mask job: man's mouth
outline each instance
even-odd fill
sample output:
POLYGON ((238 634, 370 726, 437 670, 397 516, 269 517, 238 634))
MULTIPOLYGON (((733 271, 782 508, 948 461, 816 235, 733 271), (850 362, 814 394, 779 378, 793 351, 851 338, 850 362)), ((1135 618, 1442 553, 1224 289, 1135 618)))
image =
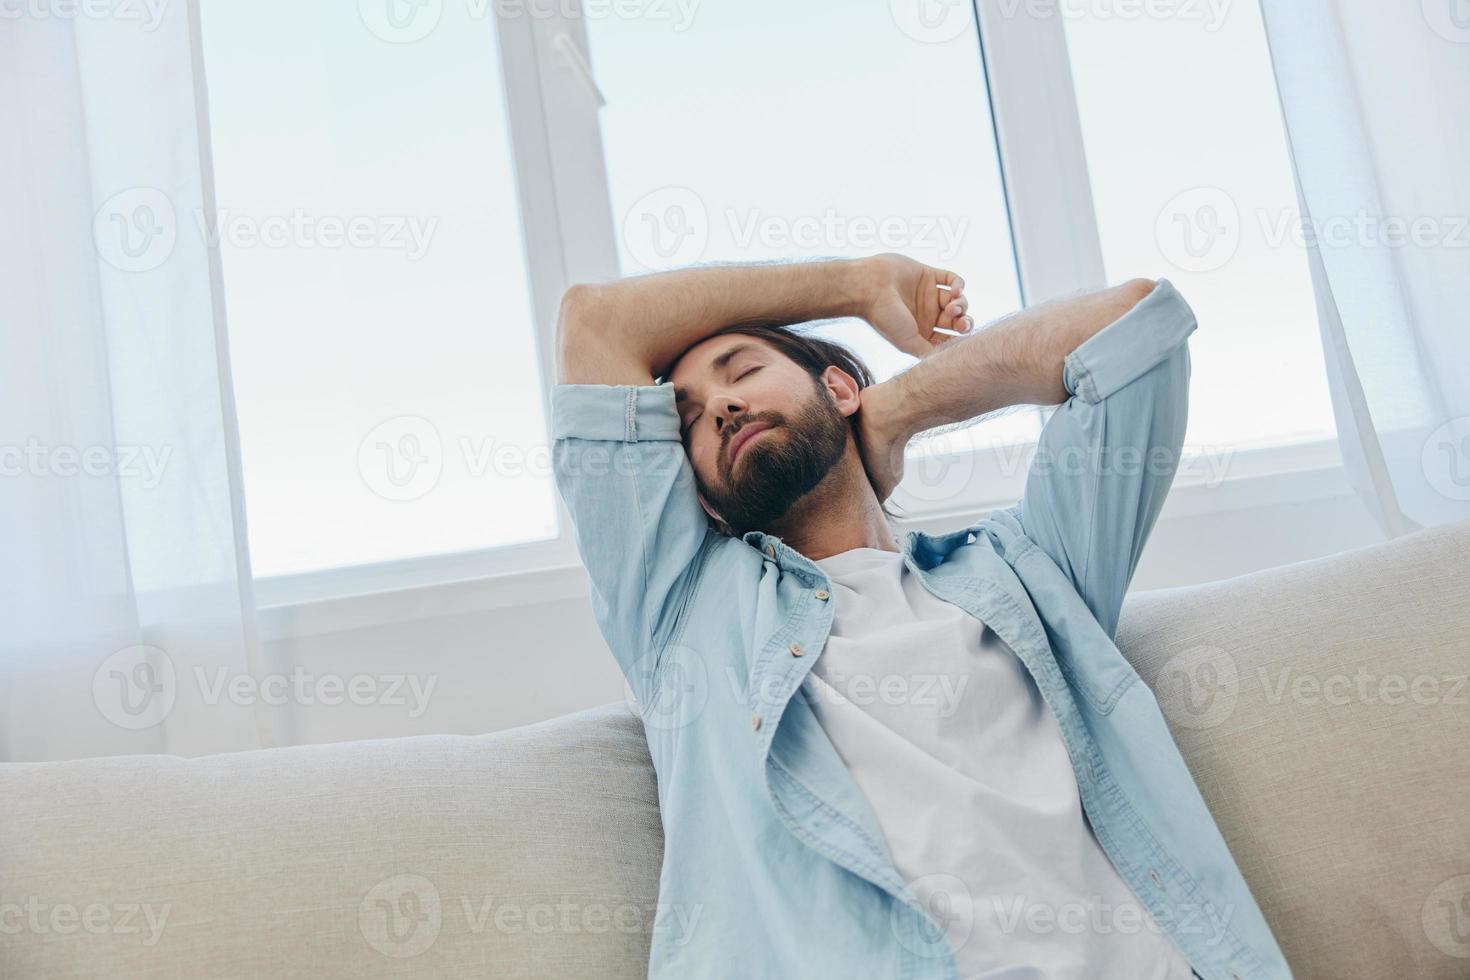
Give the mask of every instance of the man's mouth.
POLYGON ((729 451, 732 466, 745 446, 760 433, 772 427, 769 423, 759 422, 752 422, 741 428, 732 438, 729 451))

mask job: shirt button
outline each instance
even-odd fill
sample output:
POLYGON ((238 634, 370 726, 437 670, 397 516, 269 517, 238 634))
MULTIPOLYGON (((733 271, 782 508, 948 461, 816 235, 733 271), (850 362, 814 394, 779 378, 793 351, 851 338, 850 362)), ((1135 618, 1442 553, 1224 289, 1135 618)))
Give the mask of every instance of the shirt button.
POLYGON ((751 720, 751 726, 753 731, 759 731, 762 722, 760 714, 753 714, 751 720))
POLYGON ((817 599, 825 601, 830 598, 830 593, 824 589, 817 589, 814 594, 817 599))
POLYGON ((792 656, 797 657, 801 657, 804 651, 802 645, 798 642, 792 642, 789 646, 789 650, 792 656))
POLYGON ((1163 881, 1156 869, 1150 868, 1148 873, 1152 881, 1158 888, 1163 889, 1164 886, 1163 881))

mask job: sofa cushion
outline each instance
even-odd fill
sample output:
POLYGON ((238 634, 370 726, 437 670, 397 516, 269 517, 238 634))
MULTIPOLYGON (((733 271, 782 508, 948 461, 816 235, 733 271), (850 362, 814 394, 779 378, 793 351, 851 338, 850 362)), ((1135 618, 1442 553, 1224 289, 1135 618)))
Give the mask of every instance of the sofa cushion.
POLYGON ((207 757, 129 756, 71 762, 0 765, 0 977, 103 976, 222 976, 644 977, 663 846, 656 789, 640 722, 622 705, 612 705, 525 728, 480 737, 436 736, 306 746, 207 757))
POLYGON ((1470 619, 1470 522, 1415 533, 1385 544, 1205 585, 1137 594, 1127 602, 1118 635, 1119 646, 1154 692, 1178 746, 1298 978, 1470 977, 1470 619))

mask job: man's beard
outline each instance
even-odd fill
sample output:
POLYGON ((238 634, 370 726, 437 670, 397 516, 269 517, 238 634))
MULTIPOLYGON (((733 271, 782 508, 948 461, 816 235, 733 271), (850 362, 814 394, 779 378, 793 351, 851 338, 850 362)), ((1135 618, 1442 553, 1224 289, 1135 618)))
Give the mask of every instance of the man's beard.
POLYGON ((778 411, 763 412, 745 417, 741 427, 758 421, 771 424, 770 435, 757 438, 739 453, 732 470, 722 450, 719 467, 725 488, 702 487, 705 497, 737 537, 751 530, 765 530, 789 511, 793 504, 817 486, 840 460, 852 429, 818 380, 813 379, 816 391, 794 422, 778 411))

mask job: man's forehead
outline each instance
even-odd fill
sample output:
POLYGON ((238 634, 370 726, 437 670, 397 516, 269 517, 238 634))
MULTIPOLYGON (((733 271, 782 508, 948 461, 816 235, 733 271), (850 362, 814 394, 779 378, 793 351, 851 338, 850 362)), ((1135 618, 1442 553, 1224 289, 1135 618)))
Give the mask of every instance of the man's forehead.
MULTIPOLYGON (((700 343, 711 346, 711 353, 701 353, 699 360, 710 358, 707 370, 712 373, 716 373, 726 368, 734 358, 744 352, 765 353, 770 351, 769 346, 755 338, 747 336, 736 336, 726 339, 723 344, 715 344, 705 341, 700 343)), ((686 352, 670 374, 670 381, 682 369, 686 376, 692 371, 698 369, 687 366, 691 363, 690 352, 686 352)), ((676 383, 675 392, 676 403, 684 402, 691 394, 685 385, 676 383)))

